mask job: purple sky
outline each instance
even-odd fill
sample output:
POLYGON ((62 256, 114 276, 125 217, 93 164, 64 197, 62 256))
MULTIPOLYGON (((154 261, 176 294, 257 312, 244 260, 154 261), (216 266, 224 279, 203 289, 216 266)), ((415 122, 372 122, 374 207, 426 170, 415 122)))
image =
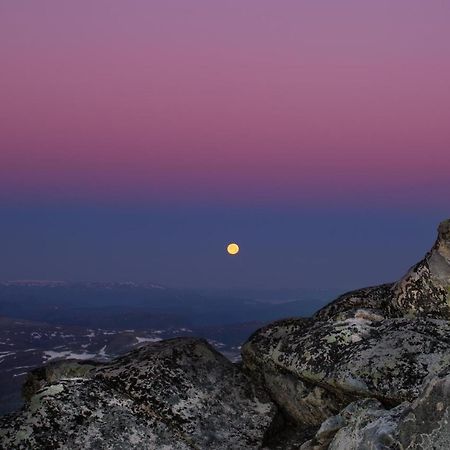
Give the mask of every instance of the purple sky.
MULTIPOLYGON (((314 257, 297 235, 309 235, 322 259, 327 251, 313 225, 304 226, 305 217, 317 223, 347 217, 347 231, 367 212, 385 224, 384 232, 396 232, 417 218, 417 248, 413 236, 400 245, 419 251, 434 235, 434 221, 449 215, 450 157, 450 2, 433 0, 319 1, 228 0, 224 1, 119 0, 59 1, 5 0, 0 3, 0 204, 5 219, 0 227, 0 238, 15 255, 15 264, 0 266, 0 277, 131 278, 165 278, 175 284, 254 285, 268 273, 276 274, 269 285, 304 284, 291 257, 285 259, 290 268, 281 269, 276 255, 300 252, 307 263, 314 257), (119 264, 106 263, 91 244, 117 215, 128 208, 162 225, 149 234, 139 227, 139 240, 154 249, 167 240, 167 244, 151 257, 127 251, 126 238, 116 256, 138 260, 134 271, 128 271, 119 264), (254 247, 259 249, 266 241, 267 261, 259 264, 256 259, 228 281, 226 267, 210 268, 212 255, 229 240, 251 239, 243 223, 258 227, 257 216, 269 222, 274 213, 297 224, 288 230, 274 224, 254 247), (45 237, 29 223, 51 220, 52 214, 62 220, 58 238, 45 237), (80 222, 95 217, 91 227, 75 233, 63 217, 73 207, 80 222), (193 235, 198 243, 209 232, 215 236, 204 252, 181 251, 193 235), (94 265, 88 272, 84 263, 70 260, 70 250, 82 247, 94 265), (168 236, 167 225, 182 210, 181 220, 191 224, 168 236), (59 252, 57 238, 68 245, 68 261, 59 252), (184 261, 179 268, 172 268, 165 261, 184 261), (191 264, 201 269, 189 275, 191 264), (233 226, 226 228, 231 213, 233 226), (34 263, 42 256, 39 270, 34 263)), ((333 285, 375 281, 403 270, 406 258, 377 273, 374 259, 360 276, 337 275, 333 285)), ((308 278, 316 283, 335 263, 324 263, 308 278)), ((358 250, 349 233, 341 233, 342 246, 358 250)), ((370 232, 378 245, 384 235, 370 232)), ((118 242, 112 234, 110 245, 118 242)))

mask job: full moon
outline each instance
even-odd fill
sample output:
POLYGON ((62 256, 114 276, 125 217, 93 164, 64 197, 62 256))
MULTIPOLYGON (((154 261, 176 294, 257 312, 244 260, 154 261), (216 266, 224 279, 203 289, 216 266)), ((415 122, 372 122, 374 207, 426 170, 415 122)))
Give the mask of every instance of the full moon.
POLYGON ((227 247, 227 252, 231 255, 236 255, 239 251, 239 246, 235 243, 230 243, 227 247))

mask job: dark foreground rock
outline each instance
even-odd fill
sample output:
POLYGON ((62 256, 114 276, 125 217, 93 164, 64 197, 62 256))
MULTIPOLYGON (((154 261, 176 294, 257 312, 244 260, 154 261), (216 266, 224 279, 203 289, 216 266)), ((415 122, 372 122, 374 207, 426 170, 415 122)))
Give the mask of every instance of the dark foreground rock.
POLYGON ((163 341, 143 347, 112 363, 89 372, 87 378, 63 378, 45 387, 32 396, 29 403, 22 412, 0 419, 0 441, 5 449, 21 448, 46 449, 60 448, 71 449, 148 449, 163 448, 170 449, 215 448, 219 449, 240 448, 244 449, 261 447, 266 434, 274 421, 277 410, 266 394, 250 382, 246 375, 203 340, 186 338, 163 341))
POLYGON ((450 376, 440 378, 436 378, 429 383, 419 397, 413 403, 405 402, 394 408, 388 410, 378 401, 374 399, 366 399, 357 401, 348 405, 339 415, 331 417, 324 422, 314 438, 301 446, 301 450, 325 450, 394 449, 425 450, 450 448, 450 376))
POLYGON ((450 220, 439 225, 437 241, 429 253, 398 282, 354 291, 343 295, 310 318, 293 318, 272 323, 253 334, 242 349, 243 365, 232 364, 204 341, 190 338, 169 340, 145 346, 107 364, 58 363, 32 372, 24 389, 28 402, 21 412, 0 418, 0 447, 8 449, 242 449, 298 450, 433 449, 449 450, 450 443, 450 220))

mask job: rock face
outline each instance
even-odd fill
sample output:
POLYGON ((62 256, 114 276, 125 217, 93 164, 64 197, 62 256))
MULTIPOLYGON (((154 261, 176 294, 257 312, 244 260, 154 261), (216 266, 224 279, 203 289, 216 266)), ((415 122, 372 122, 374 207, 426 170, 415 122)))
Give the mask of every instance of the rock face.
POLYGON ((302 445, 301 450, 326 450, 389 449, 408 449, 412 450, 445 449, 450 449, 450 376, 436 378, 429 383, 419 397, 413 403, 405 402, 394 408, 387 410, 379 401, 372 399, 360 400, 350 404, 337 416, 331 417, 324 422, 314 438, 302 445))
POLYGON ((391 303, 394 310, 406 315, 414 317, 423 316, 450 319, 450 221, 446 221, 441 223, 438 229, 438 238, 432 250, 426 255, 424 259, 411 269, 405 277, 393 286, 393 295, 391 303))
POLYGON ((204 341, 190 338, 169 340, 145 346, 107 364, 58 363, 33 372, 25 385, 28 403, 21 412, 0 418, 0 447, 10 449, 20 448, 103 449, 299 449, 306 450, 423 449, 450 449, 450 219, 439 226, 437 240, 431 251, 398 282, 346 293, 310 318, 293 318, 275 322, 255 332, 242 348, 243 365, 232 364, 204 341))
POLYGON ((316 424, 329 417, 330 413, 356 397, 373 397, 389 405, 416 398, 420 393, 423 383, 442 373, 450 373, 450 323, 448 319, 450 275, 450 220, 439 225, 437 242, 421 263, 412 268, 404 278, 397 283, 368 288, 345 294, 315 314, 311 320, 293 319, 276 322, 256 332, 243 347, 242 354, 245 367, 261 379, 272 397, 291 418, 301 424, 316 424), (317 405, 317 389, 321 389, 320 397, 327 400, 317 405), (308 409, 315 410, 315 415, 304 415, 308 409), (288 391, 294 394, 286 395, 288 391))
POLYGON ((270 429, 278 411, 264 392, 255 387, 241 370, 217 352, 203 340, 185 338, 159 342, 143 347, 112 363, 90 371, 87 378, 63 378, 47 386, 32 396, 29 403, 21 413, 7 416, 0 421, 0 441, 4 448, 123 449, 149 449, 162 448, 173 449, 212 448, 222 449, 235 448, 249 449, 261 447, 266 433, 270 429))
POLYGON ((304 425, 320 425, 324 419, 334 414, 355 397, 346 394, 346 393, 323 388, 321 384, 308 377, 300 377, 288 360, 291 356, 296 357, 297 339, 301 336, 308 336, 309 331, 314 327, 314 323, 307 319, 289 319, 273 323, 254 334, 243 348, 242 353, 246 369, 263 385, 283 411, 288 416, 297 423, 304 425))
POLYGON ((438 228, 438 236, 434 245, 421 261, 414 265, 402 279, 397 282, 358 290, 345 294, 316 313, 314 317, 321 320, 331 318, 341 312, 353 309, 362 308, 380 311, 385 317, 427 317, 450 320, 450 219, 441 223, 438 228))

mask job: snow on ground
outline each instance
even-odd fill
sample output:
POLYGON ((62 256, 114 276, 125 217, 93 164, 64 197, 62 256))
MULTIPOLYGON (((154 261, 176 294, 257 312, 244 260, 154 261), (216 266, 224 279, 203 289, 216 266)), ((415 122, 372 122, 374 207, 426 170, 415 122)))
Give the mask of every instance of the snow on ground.
POLYGON ((57 351, 45 351, 43 357, 44 362, 47 362, 51 360, 58 359, 73 359, 86 360, 95 358, 98 355, 91 353, 86 352, 80 353, 76 353, 69 351, 55 352, 57 351))
POLYGON ((142 337, 135 337, 138 343, 149 342, 157 342, 162 340, 161 338, 151 337, 152 338, 142 337))

